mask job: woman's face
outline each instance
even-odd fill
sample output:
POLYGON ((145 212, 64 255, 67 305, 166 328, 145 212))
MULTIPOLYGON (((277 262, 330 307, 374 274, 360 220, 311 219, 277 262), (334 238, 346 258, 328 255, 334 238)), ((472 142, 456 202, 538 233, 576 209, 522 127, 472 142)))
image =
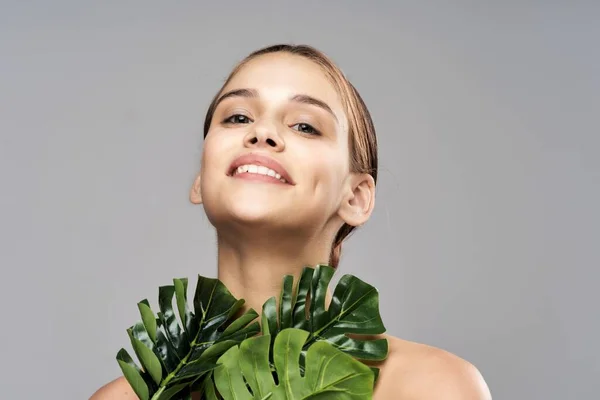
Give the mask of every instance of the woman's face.
POLYGON ((204 145, 201 172, 201 196, 208 218, 215 227, 244 224, 281 229, 294 229, 305 232, 331 225, 341 226, 336 216, 341 203, 351 192, 349 181, 349 151, 346 118, 338 94, 320 67, 313 62, 302 57, 284 53, 261 55, 247 63, 230 81, 221 93, 204 145))

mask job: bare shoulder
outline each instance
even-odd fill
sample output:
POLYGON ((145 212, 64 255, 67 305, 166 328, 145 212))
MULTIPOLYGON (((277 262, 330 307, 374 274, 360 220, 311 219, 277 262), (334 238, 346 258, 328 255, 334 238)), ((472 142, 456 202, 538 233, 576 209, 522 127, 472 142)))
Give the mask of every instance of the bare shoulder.
POLYGON ((387 360, 380 365, 380 375, 374 395, 375 400, 393 398, 411 400, 426 400, 430 399, 449 400, 490 400, 491 396, 488 387, 478 369, 467 361, 449 352, 438 348, 385 335, 389 344, 389 354, 387 360))
MULTIPOLYGON (((108 383, 99 389, 91 396, 89 400, 139 400, 139 399, 126 379, 122 376, 108 383)), ((200 396, 199 393, 192 393, 192 400, 199 400, 200 396)))
MULTIPOLYGON (((477 368, 467 361, 453 354, 441 349, 422 344, 404 340, 388 335, 382 335, 389 340, 389 354, 385 362, 379 365, 380 369, 379 379, 374 394, 374 400, 381 400, 393 399, 404 400, 491 400, 491 395, 486 383, 477 368)), ((103 386, 91 396, 90 400, 137 400, 138 398, 125 378, 120 377, 103 386)))
POLYGON ((103 386, 99 389, 91 396, 89 400, 107 400, 111 399, 118 400, 138 400, 137 396, 133 390, 130 385, 124 377, 120 377, 103 386))

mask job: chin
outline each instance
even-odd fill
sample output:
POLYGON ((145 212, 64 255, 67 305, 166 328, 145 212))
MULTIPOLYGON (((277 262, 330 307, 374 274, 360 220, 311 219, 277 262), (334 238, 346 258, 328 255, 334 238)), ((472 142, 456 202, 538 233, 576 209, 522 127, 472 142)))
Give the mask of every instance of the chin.
POLYGON ((214 203, 204 204, 204 208, 208 218, 213 226, 218 229, 219 227, 247 225, 252 227, 267 226, 280 226, 284 223, 289 221, 290 210, 283 209, 279 203, 273 201, 245 200, 238 199, 237 201, 217 201, 214 203))
POLYGON ((234 221, 243 223, 262 224, 272 222, 280 221, 282 217, 281 213, 277 212, 274 208, 270 208, 264 204, 240 204, 233 207, 228 210, 229 219, 234 221))

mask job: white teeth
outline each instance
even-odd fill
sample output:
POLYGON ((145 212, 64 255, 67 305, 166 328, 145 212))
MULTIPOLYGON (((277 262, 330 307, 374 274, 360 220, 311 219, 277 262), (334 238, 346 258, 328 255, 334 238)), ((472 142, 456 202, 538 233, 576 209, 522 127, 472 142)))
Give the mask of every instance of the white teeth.
POLYGON ((273 170, 264 166, 261 166, 249 164, 250 165, 244 165, 240 166, 235 170, 234 174, 245 173, 251 173, 265 175, 273 177, 279 180, 284 183, 288 182, 283 178, 282 178, 280 174, 273 170))

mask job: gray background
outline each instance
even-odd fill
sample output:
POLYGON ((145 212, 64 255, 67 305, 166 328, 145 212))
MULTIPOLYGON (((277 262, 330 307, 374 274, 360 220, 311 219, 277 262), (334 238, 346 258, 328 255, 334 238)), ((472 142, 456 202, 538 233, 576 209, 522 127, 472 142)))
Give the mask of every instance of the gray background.
POLYGON ((120 373, 115 357, 118 348, 129 345, 125 329, 139 318, 135 303, 146 296, 156 305, 157 288, 174 277, 216 274, 214 234, 201 208, 188 204, 188 191, 200 162, 203 115, 211 98, 235 62, 254 49, 278 42, 309 43, 325 51, 339 64, 362 93, 375 119, 380 145, 381 174, 375 215, 345 246, 340 273, 353 273, 380 288, 383 318, 391 334, 445 348, 476 364, 484 375, 496 399, 596 399, 600 385, 598 292, 600 175, 599 78, 600 7, 592 2, 501 2, 468 2, 412 5, 400 2, 316 1, 286 3, 253 0, 232 2, 82 1, 2 1, 0 13, 0 251, 2 307, 0 397, 8 399, 83 399, 120 373))

